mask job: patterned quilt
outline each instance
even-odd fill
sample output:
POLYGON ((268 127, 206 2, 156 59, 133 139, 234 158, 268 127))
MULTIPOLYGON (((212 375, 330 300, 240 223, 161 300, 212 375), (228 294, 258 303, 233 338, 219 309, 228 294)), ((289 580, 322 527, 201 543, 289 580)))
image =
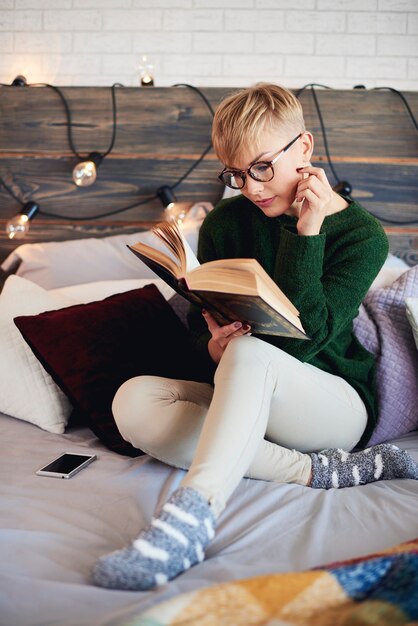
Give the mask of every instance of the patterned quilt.
POLYGON ((418 626, 418 538, 382 552, 312 570, 292 573, 264 575, 222 584, 180 595, 155 607, 130 621, 126 626, 318 626, 397 626, 401 625, 418 626))

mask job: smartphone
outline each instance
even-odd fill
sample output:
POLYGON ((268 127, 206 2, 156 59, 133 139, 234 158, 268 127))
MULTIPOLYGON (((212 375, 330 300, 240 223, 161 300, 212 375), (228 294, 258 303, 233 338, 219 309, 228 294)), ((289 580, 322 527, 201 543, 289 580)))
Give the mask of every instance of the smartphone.
POLYGON ((89 455, 74 453, 65 453, 46 465, 37 470, 36 474, 40 476, 47 476, 68 479, 95 460, 97 458, 95 454, 89 455))

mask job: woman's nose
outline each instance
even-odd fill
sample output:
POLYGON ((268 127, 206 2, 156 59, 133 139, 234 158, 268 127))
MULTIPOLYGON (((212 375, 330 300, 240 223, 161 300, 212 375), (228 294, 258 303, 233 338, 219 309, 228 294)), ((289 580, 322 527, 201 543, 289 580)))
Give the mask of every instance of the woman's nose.
POLYGON ((252 178, 248 175, 247 174, 246 181, 246 190, 249 194, 256 195, 260 193, 264 189, 264 185, 261 181, 257 181, 252 178))

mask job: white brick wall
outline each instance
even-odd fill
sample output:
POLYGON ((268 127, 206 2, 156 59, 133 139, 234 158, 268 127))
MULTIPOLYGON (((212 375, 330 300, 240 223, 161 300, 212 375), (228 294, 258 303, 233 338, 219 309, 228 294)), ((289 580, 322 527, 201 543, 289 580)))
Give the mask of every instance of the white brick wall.
POLYGON ((144 54, 154 66, 156 85, 164 86, 185 81, 200 86, 244 86, 260 80, 270 80, 297 88, 308 82, 324 83, 332 87, 349 88, 360 83, 368 87, 381 86, 418 90, 418 0, 0 0, 0 82, 10 83, 17 74, 24 74, 30 82, 48 82, 58 85, 109 85, 119 81, 127 86, 138 85, 138 68, 144 54))

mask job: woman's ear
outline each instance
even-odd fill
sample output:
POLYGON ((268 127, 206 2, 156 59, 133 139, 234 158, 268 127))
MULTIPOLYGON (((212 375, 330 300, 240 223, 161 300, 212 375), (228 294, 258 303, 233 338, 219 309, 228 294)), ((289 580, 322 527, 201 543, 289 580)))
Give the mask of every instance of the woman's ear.
POLYGON ((313 135, 308 131, 304 131, 301 138, 302 144, 302 156, 304 163, 308 164, 311 160, 312 155, 314 146, 314 142, 313 135))

